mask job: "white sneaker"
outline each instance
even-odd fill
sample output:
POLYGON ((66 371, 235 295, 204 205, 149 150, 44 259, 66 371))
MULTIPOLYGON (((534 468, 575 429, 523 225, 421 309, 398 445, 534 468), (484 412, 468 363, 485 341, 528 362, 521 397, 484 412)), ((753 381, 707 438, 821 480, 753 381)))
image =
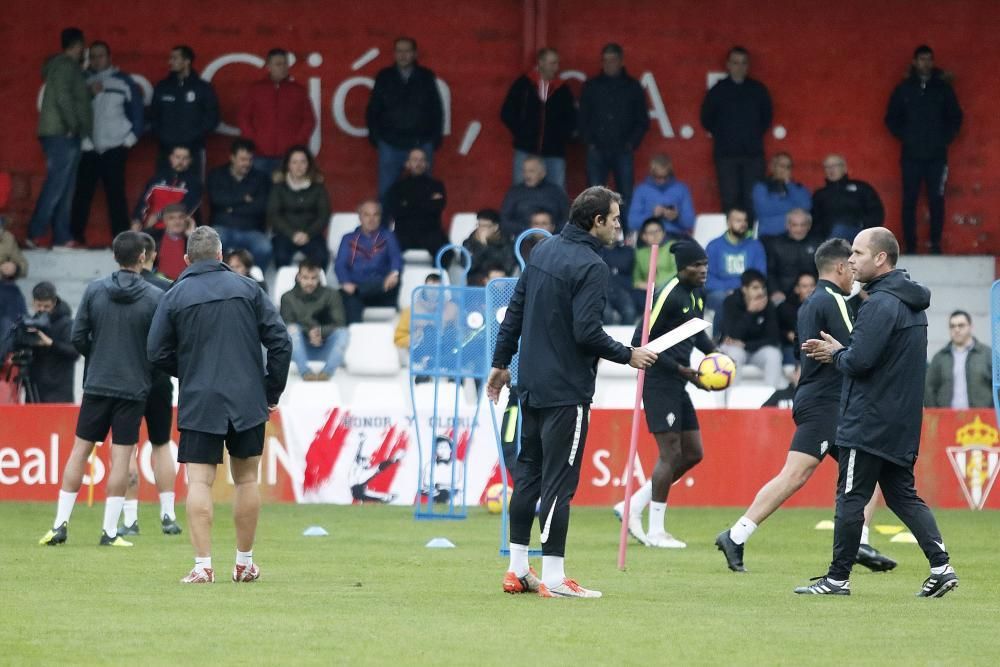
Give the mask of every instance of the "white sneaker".
POLYGON ((686 548, 687 544, 673 537, 670 533, 662 532, 656 533, 651 533, 646 536, 646 542, 647 546, 669 549, 681 549, 686 548))
POLYGON ((561 584, 550 589, 543 582, 539 586, 538 593, 539 597, 554 598, 601 598, 603 594, 599 591, 587 589, 581 586, 574 580, 568 578, 564 578, 561 584))
MULTIPOLYGON (((628 520, 628 533, 642 545, 648 546, 645 530, 643 528, 641 514, 631 513, 628 520)), ((620 522, 624 514, 624 501, 621 501, 614 506, 613 511, 620 522)))

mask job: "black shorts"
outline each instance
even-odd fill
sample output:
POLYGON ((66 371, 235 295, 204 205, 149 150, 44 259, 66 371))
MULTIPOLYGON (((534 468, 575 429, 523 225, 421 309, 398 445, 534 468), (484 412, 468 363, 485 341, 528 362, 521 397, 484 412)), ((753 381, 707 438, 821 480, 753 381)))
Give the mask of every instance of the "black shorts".
POLYGON ((643 388, 643 404, 648 429, 650 433, 669 432, 698 431, 699 427, 697 416, 685 384, 680 383, 658 384, 647 384, 643 388))
POLYGON ((181 430, 178 452, 178 463, 222 464, 223 460, 223 444, 233 458, 246 459, 262 455, 266 422, 238 433, 230 421, 228 433, 224 434, 216 434, 190 430, 181 430))
POLYGON ((139 438, 139 432, 145 406, 145 401, 130 400, 121 398, 102 396, 84 393, 80 408, 76 430, 76 436, 86 441, 99 443, 104 441, 110 430, 112 434, 112 444, 135 445, 139 438))
POLYGON ((838 452, 835 443, 839 412, 838 404, 821 403, 804 407, 796 405, 793 411, 793 418, 796 425, 796 430, 790 446, 790 451, 795 451, 807 454, 821 460, 828 454, 836 460, 838 452))
POLYGON ((168 380, 165 384, 154 382, 146 401, 144 413, 149 441, 154 445, 161 445, 170 442, 173 417, 173 390, 172 383, 168 380))

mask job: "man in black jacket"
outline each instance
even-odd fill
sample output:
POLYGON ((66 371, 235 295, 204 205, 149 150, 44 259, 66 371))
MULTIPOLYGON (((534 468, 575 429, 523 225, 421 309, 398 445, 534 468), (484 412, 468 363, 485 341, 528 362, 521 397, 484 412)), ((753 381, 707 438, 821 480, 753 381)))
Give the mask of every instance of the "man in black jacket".
POLYGON ((120 269, 108 277, 94 281, 87 286, 73 325, 72 343, 87 360, 83 385, 84 393, 80 408, 73 449, 64 469, 55 522, 52 529, 38 542, 44 545, 58 545, 67 540, 67 526, 83 477, 86 462, 94 447, 112 433, 111 465, 106 488, 107 495, 100 546, 131 547, 132 543, 118 536, 117 529, 125 498, 130 460, 134 455, 147 395, 151 385, 151 369, 145 353, 146 337, 162 291, 143 280, 139 273, 145 258, 144 244, 138 232, 126 231, 115 237, 112 250, 120 269))
POLYGON ((935 67, 932 48, 922 44, 915 50, 910 74, 893 91, 884 120, 891 133, 902 142, 901 164, 903 185, 902 210, 905 250, 908 255, 916 252, 917 244, 916 222, 916 205, 922 184, 926 185, 928 205, 930 213, 930 245, 932 254, 941 254, 941 240, 944 221, 944 194, 947 178, 947 148, 957 135, 962 124, 963 114, 953 89, 943 72, 935 67))
POLYGON ((905 271, 894 269, 899 255, 898 243, 890 231, 880 227, 862 231, 855 239, 849 263, 855 278, 864 284, 869 297, 860 309, 847 347, 827 332, 804 342, 802 348, 812 360, 831 364, 844 376, 837 433, 839 474, 832 563, 826 575, 811 585, 794 589, 799 594, 850 595, 849 577, 861 539, 864 509, 879 484, 888 507, 906 524, 930 562, 931 572, 917 596, 940 597, 959 584, 932 512, 916 493, 913 468, 917 458, 923 417, 924 371, 926 367, 927 321, 925 312, 930 303, 930 290, 910 280, 905 271))
POLYGON ((508 366, 520 343, 518 384, 522 416, 522 442, 514 474, 514 491, 510 501, 510 566, 502 586, 507 593, 537 592, 542 597, 600 597, 600 592, 583 588, 564 574, 564 556, 571 502, 578 483, 584 452, 590 405, 594 394, 597 363, 601 358, 639 368, 648 368, 658 355, 644 348, 629 349, 606 334, 600 321, 606 300, 609 270, 597 251, 613 243, 620 229, 620 195, 600 186, 586 189, 573 202, 568 223, 560 234, 537 245, 517 284, 499 332, 487 386, 488 397, 496 403, 502 388, 511 384, 508 366), (540 580, 528 564, 530 533, 539 500, 543 568, 540 580))
POLYGON ((728 296, 723 303, 720 331, 721 338, 720 351, 731 357, 739 368, 746 364, 761 368, 766 384, 777 387, 781 384, 782 370, 781 335, 775 306, 767 299, 766 280, 760 272, 754 269, 749 269, 741 275, 741 288, 728 296))
POLYGON ((566 146, 576 127, 576 114, 573 95, 568 85, 557 77, 559 66, 559 54, 554 48, 543 48, 538 52, 537 66, 514 81, 507 94, 501 110, 501 120, 511 133, 514 150, 513 171, 513 185, 521 182, 524 161, 531 156, 541 156, 550 181, 565 190, 565 162, 566 146))
POLYGON ((447 201, 444 183, 428 175, 429 162, 422 148, 410 149, 404 173, 392 186, 385 195, 385 217, 393 223, 393 229, 402 251, 410 249, 425 249, 433 260, 440 248, 448 242, 442 229, 441 217, 447 201))
POLYGON ((148 359, 157 367, 180 379, 178 427, 181 433, 177 461, 187 464, 188 490, 186 507, 196 565, 181 583, 213 583, 214 573, 211 562, 212 487, 218 466, 223 460, 223 444, 229 452, 234 491, 234 515, 237 543, 237 560, 232 581, 249 582, 260 577, 251 557, 260 504, 257 473, 264 442, 265 426, 285 386, 291 358, 291 340, 271 300, 252 279, 238 275, 222 262, 222 248, 218 235, 211 227, 199 227, 189 236, 185 260, 189 265, 165 296, 154 318, 147 344, 148 359), (261 356, 261 344, 267 349, 266 370, 261 356))
POLYGON ((252 141, 237 137, 231 145, 228 163, 215 168, 208 174, 207 187, 211 208, 211 224, 219 234, 225 251, 242 248, 250 251, 257 266, 266 271, 272 257, 272 244, 267 232, 265 219, 271 180, 265 173, 252 168, 255 147, 252 141))
POLYGON ((745 48, 736 46, 729 50, 726 66, 728 76, 717 83, 706 93, 700 112, 701 125, 713 136, 713 154, 717 172, 722 211, 736 207, 746 211, 750 220, 754 219, 752 189, 755 183, 764 179, 765 168, 763 138, 772 121, 772 102, 767 88, 761 83, 748 77, 749 55, 745 48))
POLYGON ((813 233, 820 239, 841 238, 851 243, 858 232, 863 229, 882 226, 885 214, 882 202, 876 190, 866 182, 848 177, 846 159, 840 154, 829 154, 823 161, 825 176, 825 185, 812 194, 813 233))
POLYGON ((428 160, 428 172, 432 171, 434 151, 441 145, 443 130, 443 105, 433 71, 417 63, 417 43, 412 37, 398 37, 394 44, 395 64, 378 71, 366 111, 369 142, 376 147, 378 154, 378 192, 380 199, 398 178, 412 148, 422 148, 428 160))
POLYGON ((615 43, 609 43, 602 50, 602 73, 583 84, 579 110, 579 123, 581 139, 587 146, 587 177, 589 185, 605 185, 610 171, 623 198, 622 210, 627 211, 632 198, 634 179, 634 152, 639 146, 649 126, 649 116, 644 93, 639 82, 627 73, 623 64, 623 48, 615 43))
POLYGON ((776 304, 783 302, 793 290, 798 276, 804 273, 816 274, 814 255, 819 244, 817 237, 812 232, 812 215, 803 209, 795 208, 786 215, 786 234, 769 238, 765 246, 767 255, 768 288, 772 301, 776 304))
POLYGON ((33 304, 36 315, 48 314, 49 326, 35 330, 36 337, 30 369, 31 383, 36 395, 27 394, 30 401, 40 403, 74 403, 74 386, 75 364, 79 354, 72 343, 71 336, 73 321, 71 308, 57 296, 55 287, 49 282, 39 282, 32 290, 33 304))

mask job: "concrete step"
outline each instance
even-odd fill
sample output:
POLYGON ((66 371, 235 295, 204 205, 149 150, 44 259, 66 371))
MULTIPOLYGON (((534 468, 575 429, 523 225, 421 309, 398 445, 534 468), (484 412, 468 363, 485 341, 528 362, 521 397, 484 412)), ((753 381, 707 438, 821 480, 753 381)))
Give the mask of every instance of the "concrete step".
POLYGON ((941 285, 990 286, 995 279, 997 268, 995 258, 991 256, 903 256, 898 263, 899 268, 906 269, 915 280, 927 285, 941 285))

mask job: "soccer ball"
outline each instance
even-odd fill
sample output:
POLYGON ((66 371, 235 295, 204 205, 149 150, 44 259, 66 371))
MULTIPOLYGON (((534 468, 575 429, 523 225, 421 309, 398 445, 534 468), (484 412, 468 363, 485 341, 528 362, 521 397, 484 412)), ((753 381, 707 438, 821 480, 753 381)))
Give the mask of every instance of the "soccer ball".
MULTIPOLYGON (((504 487, 503 483, 495 483, 488 488, 486 495, 486 507, 488 512, 492 514, 498 514, 502 511, 504 492, 504 487)), ((507 487, 507 492, 508 498, 511 491, 510 487, 507 487)))
POLYGON ((709 390, 718 391, 728 388, 736 378, 736 366, 734 361, 727 355, 720 353, 712 353, 705 356, 698 368, 701 384, 709 390))

